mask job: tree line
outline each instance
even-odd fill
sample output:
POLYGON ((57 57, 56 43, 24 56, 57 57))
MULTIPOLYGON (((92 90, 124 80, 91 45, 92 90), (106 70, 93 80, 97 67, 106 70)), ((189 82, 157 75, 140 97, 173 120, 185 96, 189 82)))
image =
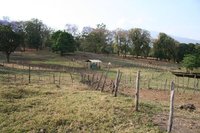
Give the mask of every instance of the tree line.
POLYGON ((16 50, 16 48, 20 48, 23 52, 27 48, 32 48, 38 50, 45 48, 50 48, 54 52, 58 53, 62 55, 76 51, 82 51, 98 53, 107 54, 116 54, 119 56, 127 57, 125 56, 130 55, 137 57, 141 57, 145 58, 150 56, 155 58, 159 60, 166 60, 176 62, 184 62, 184 57, 186 58, 185 64, 188 64, 188 60, 195 60, 195 67, 199 67, 200 65, 198 62, 200 53, 200 44, 195 44, 191 43, 187 44, 183 43, 180 43, 173 38, 168 35, 164 33, 159 33, 158 37, 155 39, 152 38, 150 32, 144 29, 138 28, 134 28, 127 30, 119 28, 112 31, 107 29, 106 25, 102 23, 97 25, 95 28, 89 27, 84 27, 80 33, 77 26, 73 24, 66 24, 65 29, 56 31, 49 27, 40 20, 36 19, 32 19, 27 21, 11 21, 8 19, 4 19, 0 21, 0 50, 6 54, 7 59, 8 63, 10 54, 16 50))

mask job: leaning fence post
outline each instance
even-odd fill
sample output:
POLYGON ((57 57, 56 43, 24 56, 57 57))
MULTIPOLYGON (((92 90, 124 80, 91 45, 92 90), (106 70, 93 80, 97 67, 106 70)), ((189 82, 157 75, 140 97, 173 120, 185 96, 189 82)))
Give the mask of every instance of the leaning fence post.
MULTIPOLYGON (((71 79, 73 85, 74 80, 72 74, 69 72, 71 79)), ((85 81, 85 78, 84 78, 84 81, 85 81)), ((84 76, 85 77, 85 76, 84 76)))
POLYGON ((101 89, 101 92, 103 92, 107 78, 110 67, 109 66, 106 72, 105 77, 105 78, 103 82, 103 85, 101 89))
POLYGON ((169 116, 168 127, 167 132, 170 133, 172 129, 173 121, 174 106, 174 83, 172 80, 171 85, 171 90, 170 103, 170 111, 169 116))
POLYGON ((136 82, 136 86, 135 99, 135 111, 138 111, 139 99, 139 87, 140 75, 140 71, 137 72, 136 82))
POLYGON ((30 63, 29 65, 29 83, 31 83, 31 78, 30 67, 30 63))
POLYGON ((97 85, 96 89, 97 91, 99 87, 104 73, 103 71, 97 85))
POLYGON ((121 74, 119 69, 118 69, 115 81, 115 85, 113 86, 115 86, 114 91, 114 97, 117 97, 117 95, 119 83, 121 79, 122 73, 121 74))

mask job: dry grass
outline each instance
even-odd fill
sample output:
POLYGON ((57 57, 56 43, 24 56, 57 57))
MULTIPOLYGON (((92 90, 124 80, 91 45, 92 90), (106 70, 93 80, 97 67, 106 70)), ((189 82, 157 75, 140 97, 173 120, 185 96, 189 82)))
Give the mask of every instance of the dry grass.
POLYGON ((72 86, 44 85, 42 86, 34 84, 30 84, 28 85, 5 85, 1 85, 0 90, 0 132, 37 132, 42 129, 48 132, 142 132, 150 132, 154 133, 157 132, 161 132, 152 122, 152 118, 155 112, 160 112, 161 108, 155 105, 146 103, 142 103, 142 105, 139 112, 133 112, 133 99, 130 97, 118 96, 120 97, 115 98, 109 94, 89 90, 84 86, 72 86))

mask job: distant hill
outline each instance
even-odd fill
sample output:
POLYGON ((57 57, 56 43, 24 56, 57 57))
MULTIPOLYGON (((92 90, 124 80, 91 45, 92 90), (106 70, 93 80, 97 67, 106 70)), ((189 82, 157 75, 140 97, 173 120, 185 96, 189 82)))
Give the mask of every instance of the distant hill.
MULTIPOLYGON (((192 43, 197 44, 195 43, 200 43, 200 40, 191 39, 189 38, 181 37, 170 35, 168 36, 170 36, 176 40, 181 43, 192 43)), ((151 35, 154 39, 158 37, 159 33, 160 32, 150 31, 151 35)))

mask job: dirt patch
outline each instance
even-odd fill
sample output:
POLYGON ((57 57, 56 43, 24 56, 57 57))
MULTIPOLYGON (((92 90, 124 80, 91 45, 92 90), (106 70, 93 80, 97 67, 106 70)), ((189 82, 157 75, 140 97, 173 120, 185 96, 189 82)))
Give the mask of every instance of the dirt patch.
MULTIPOLYGON (((194 92, 196 93, 191 92, 185 93, 176 91, 175 94, 175 102, 174 106, 175 106, 174 118, 174 122, 172 132, 175 133, 200 133, 200 92, 194 92), (194 111, 184 110, 180 110, 180 105, 184 105, 185 104, 194 104, 196 108, 194 111)), ((170 92, 168 91, 159 90, 145 89, 141 89, 140 92, 140 101, 147 101, 156 103, 161 104, 165 108, 161 114, 158 114, 153 117, 153 121, 155 125, 159 126, 161 130, 166 131, 167 128, 169 108, 170 92)), ((121 93, 124 95, 134 95, 134 89, 120 89, 121 93)))
MULTIPOLYGON (((200 95, 197 91, 197 93, 182 93, 176 92, 175 95, 175 103, 174 122, 172 131, 175 133, 199 133, 200 131, 200 95), (182 110, 178 107, 181 105, 186 103, 190 103, 195 105, 196 109, 195 111, 182 110)), ((169 99, 170 93, 166 91, 154 90, 150 90, 142 89, 144 90, 140 90, 140 99, 143 100, 148 101, 152 101, 163 104, 167 106, 169 105, 169 99)), ((167 127, 168 119, 168 113, 169 112, 165 111, 161 114, 157 114, 159 115, 154 116, 153 120, 155 124, 159 126, 163 131, 166 131, 167 127)))

